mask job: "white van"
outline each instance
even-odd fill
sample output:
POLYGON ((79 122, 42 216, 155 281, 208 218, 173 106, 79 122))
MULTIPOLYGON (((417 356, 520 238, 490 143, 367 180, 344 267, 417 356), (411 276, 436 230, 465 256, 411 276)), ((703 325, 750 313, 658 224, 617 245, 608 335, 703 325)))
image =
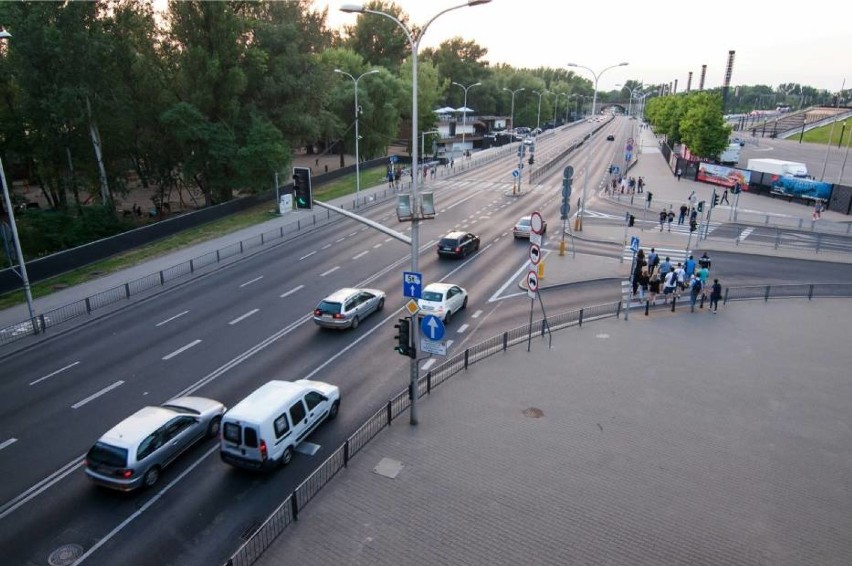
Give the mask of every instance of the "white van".
POLYGON ((257 470, 264 470, 288 464, 292 460, 294 450, 322 421, 336 418, 339 409, 340 397, 339 387, 324 382, 301 380, 292 382, 273 380, 260 387, 224 414, 221 425, 220 457, 224 462, 242 468, 257 470))

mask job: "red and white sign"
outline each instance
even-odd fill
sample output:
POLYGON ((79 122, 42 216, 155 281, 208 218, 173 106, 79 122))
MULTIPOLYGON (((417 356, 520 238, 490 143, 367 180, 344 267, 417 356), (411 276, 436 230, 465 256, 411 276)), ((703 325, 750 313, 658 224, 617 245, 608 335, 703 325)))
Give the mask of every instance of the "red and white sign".
POLYGON ((533 265, 537 265, 541 258, 541 250, 539 245, 535 244, 530 244, 529 249, 529 255, 530 261, 533 265))
POLYGON ((541 235, 543 230, 544 224, 543 217, 538 211, 534 211, 531 215, 531 232, 535 234, 541 235))
POLYGON ((530 270, 527 277, 528 291, 528 296, 534 298, 539 286, 538 277, 536 270, 530 270))

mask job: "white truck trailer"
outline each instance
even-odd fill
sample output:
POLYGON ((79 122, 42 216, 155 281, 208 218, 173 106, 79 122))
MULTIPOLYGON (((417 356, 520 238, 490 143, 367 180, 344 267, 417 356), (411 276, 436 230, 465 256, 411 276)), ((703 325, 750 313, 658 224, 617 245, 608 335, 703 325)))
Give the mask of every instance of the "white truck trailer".
POLYGON ((806 164, 802 163, 775 159, 764 158, 762 159, 749 159, 747 163, 747 169, 752 171, 782 176, 790 176, 802 178, 806 178, 809 176, 806 164))

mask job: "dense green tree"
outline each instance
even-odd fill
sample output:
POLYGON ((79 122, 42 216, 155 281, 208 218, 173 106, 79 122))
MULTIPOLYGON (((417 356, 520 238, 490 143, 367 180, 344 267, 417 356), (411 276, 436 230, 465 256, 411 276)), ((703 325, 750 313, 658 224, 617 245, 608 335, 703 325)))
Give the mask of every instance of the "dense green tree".
MULTIPOLYGON (((356 23, 345 27, 345 46, 362 56, 369 65, 383 67, 394 73, 398 73, 403 62, 411 54, 411 45, 403 29, 395 22, 388 17, 375 14, 358 14, 356 23)), ((363 5, 367 9, 378 11, 392 15, 408 29, 413 39, 417 37, 418 28, 410 23, 407 15, 396 3, 383 0, 373 0, 363 5)))
POLYGON ((679 129, 683 141, 693 154, 709 160, 716 159, 729 144, 731 128, 723 119, 721 98, 719 94, 704 92, 696 92, 683 97, 683 104, 685 108, 679 129))

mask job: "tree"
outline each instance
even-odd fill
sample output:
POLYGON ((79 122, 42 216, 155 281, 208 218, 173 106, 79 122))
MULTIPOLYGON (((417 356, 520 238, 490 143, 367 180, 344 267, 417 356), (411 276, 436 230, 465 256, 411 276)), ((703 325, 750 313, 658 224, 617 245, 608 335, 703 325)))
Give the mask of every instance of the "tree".
MULTIPOLYGON (((373 14, 363 14, 358 16, 356 24, 345 27, 346 40, 343 45, 362 56, 366 62, 372 66, 381 66, 395 73, 399 71, 403 61, 410 55, 411 49, 410 43, 405 33, 397 23, 387 17, 373 14)), ((409 29, 413 38, 417 37, 418 29, 410 24, 408 17, 396 3, 381 0, 372 0, 363 6, 367 9, 383 12, 393 16, 409 29)))
POLYGON ((689 148, 691 152, 705 159, 715 160, 728 145, 731 132, 731 127, 725 123, 722 113, 721 95, 704 92, 696 92, 683 97, 683 104, 685 108, 679 127, 682 140, 689 148))

